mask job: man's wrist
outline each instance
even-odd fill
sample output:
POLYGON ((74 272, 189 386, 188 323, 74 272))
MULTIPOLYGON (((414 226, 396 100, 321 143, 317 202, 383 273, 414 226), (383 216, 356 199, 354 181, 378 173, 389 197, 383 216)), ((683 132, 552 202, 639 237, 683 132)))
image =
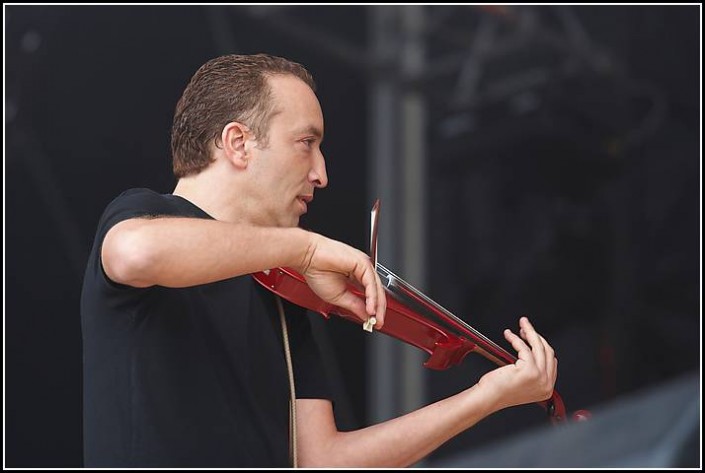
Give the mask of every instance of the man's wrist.
POLYGON ((315 254, 316 253, 317 245, 320 236, 313 232, 298 228, 297 231, 301 234, 298 236, 301 240, 301 245, 296 245, 301 248, 298 258, 295 260, 299 263, 293 267, 302 274, 306 273, 310 267, 315 254))

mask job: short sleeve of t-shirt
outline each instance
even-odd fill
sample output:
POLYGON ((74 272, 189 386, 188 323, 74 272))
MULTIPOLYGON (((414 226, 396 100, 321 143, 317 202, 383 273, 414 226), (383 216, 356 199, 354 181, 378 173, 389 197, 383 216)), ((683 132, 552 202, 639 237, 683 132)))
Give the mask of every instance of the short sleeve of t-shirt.
POLYGON ((103 240, 111 228, 122 221, 134 218, 164 217, 169 216, 179 217, 212 218, 195 206, 191 210, 186 210, 181 206, 176 205, 174 201, 177 197, 161 195, 149 189, 139 188, 125 191, 113 200, 106 208, 98 224, 95 246, 98 250, 95 262, 99 267, 94 270, 100 270, 98 274, 102 273, 102 279, 113 288, 125 287, 112 281, 105 275, 100 257, 103 240))

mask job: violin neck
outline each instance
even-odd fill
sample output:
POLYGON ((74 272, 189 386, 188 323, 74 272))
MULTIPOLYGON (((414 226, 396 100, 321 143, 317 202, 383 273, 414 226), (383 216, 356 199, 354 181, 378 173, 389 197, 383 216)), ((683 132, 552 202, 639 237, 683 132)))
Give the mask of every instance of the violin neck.
POLYGON ((512 363, 516 362, 516 357, 505 350, 461 319, 392 272, 382 264, 376 263, 376 270, 386 290, 391 294, 406 304, 410 305, 430 318, 446 327, 450 325, 457 334, 466 336, 478 344, 488 352, 493 353, 504 359, 499 361, 496 357, 486 356, 501 365, 505 363, 512 363))

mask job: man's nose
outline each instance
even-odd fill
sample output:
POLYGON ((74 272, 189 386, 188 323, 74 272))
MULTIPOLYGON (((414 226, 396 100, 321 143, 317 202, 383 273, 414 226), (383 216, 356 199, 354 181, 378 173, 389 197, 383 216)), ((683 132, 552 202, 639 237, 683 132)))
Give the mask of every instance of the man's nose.
POLYGON ((319 151, 312 168, 309 174, 309 179, 315 187, 320 188, 324 188, 328 185, 328 180, 325 163, 325 159, 321 151, 319 151))

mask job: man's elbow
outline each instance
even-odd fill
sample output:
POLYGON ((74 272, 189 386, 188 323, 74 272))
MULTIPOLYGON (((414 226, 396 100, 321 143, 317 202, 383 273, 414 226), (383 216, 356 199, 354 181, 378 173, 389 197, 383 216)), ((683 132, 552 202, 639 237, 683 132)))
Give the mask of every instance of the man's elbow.
POLYGON ((152 285, 149 275, 149 270, 154 267, 154 253, 143 233, 133 222, 126 221, 118 224, 109 231, 104 240, 101 251, 101 257, 103 268, 107 276, 114 282, 135 287, 148 287, 152 285))

